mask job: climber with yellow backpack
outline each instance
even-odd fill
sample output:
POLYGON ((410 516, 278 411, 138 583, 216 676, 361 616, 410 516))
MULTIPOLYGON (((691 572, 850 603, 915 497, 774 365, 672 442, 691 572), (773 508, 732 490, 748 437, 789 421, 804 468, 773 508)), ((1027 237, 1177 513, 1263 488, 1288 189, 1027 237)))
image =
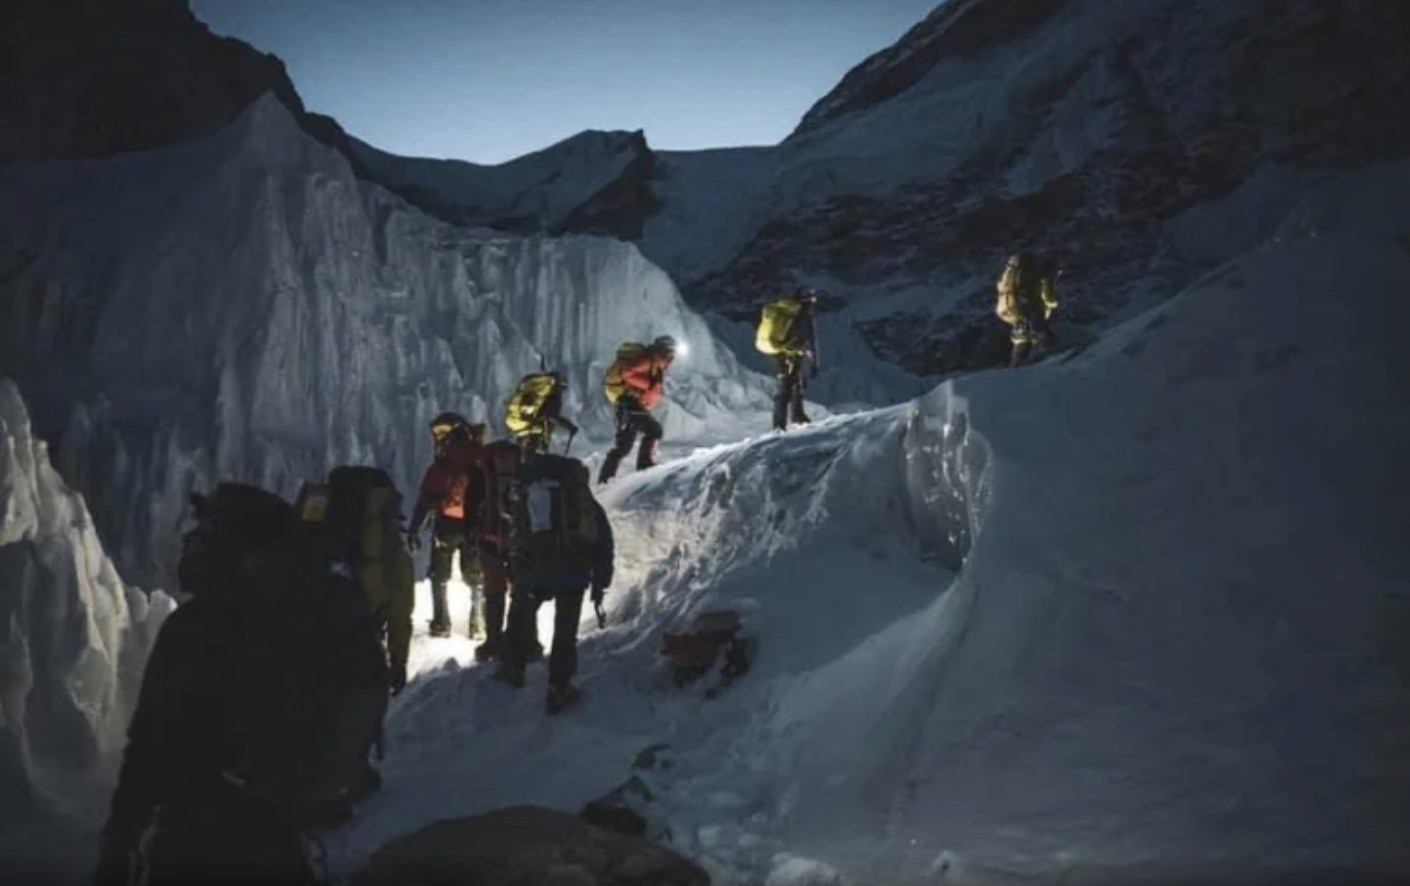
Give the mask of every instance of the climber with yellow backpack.
POLYGON ((1055 290, 1057 279, 1062 275, 1054 257, 1021 250, 1010 256, 996 285, 997 297, 995 314, 1011 328, 1012 351, 1010 365, 1017 367, 1041 358, 1054 346, 1054 338, 1049 325, 1050 318, 1058 306, 1055 290))
POLYGON ((579 430, 576 424, 562 416, 562 398, 568 387, 566 376, 558 371, 540 371, 525 376, 514 389, 506 405, 505 424, 510 433, 527 453, 547 452, 554 432, 560 426, 569 432, 565 453, 579 430))
POLYGON ((819 371, 818 350, 813 320, 813 310, 817 301, 817 292, 805 286, 793 295, 778 299, 764 306, 756 334, 756 349, 777 361, 778 385, 774 401, 773 428, 784 431, 790 421, 797 426, 811 421, 804 411, 804 390, 803 367, 805 362, 811 360, 813 378, 819 371))
POLYGON ((630 452, 639 434, 643 437, 638 453, 636 469, 641 470, 654 466, 659 443, 664 433, 662 426, 651 414, 663 394, 665 372, 674 360, 679 346, 677 340, 669 335, 661 335, 647 345, 636 342, 627 342, 620 345, 604 379, 604 393, 615 408, 616 426, 614 444, 606 455, 599 471, 598 484, 606 483, 614 476, 621 462, 630 452))

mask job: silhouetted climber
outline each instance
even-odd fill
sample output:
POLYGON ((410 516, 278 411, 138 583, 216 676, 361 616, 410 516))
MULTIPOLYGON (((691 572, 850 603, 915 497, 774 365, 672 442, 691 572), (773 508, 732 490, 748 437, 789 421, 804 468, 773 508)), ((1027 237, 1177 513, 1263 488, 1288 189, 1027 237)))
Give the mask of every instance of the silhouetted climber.
MULTIPOLYGON (((511 581, 509 569, 511 512, 514 485, 524 453, 513 441, 497 440, 485 444, 480 462, 484 477, 484 492, 478 519, 479 556, 482 568, 484 615, 486 640, 474 649, 477 660, 484 661, 499 658, 504 650, 508 597, 511 581)), ((526 658, 529 662, 542 659, 543 651, 535 622, 529 626, 531 635, 526 658)))
MULTIPOLYGON (((387 702, 388 664, 364 595, 348 563, 339 571, 301 525, 294 508, 277 496, 251 486, 224 483, 209 496, 191 496, 197 523, 184 537, 178 572, 181 589, 191 597, 164 622, 148 661, 101 844, 96 879, 99 886, 174 886, 193 882, 266 883, 305 886, 314 882, 304 855, 302 834, 347 820, 357 799, 376 787, 367 759, 369 737, 379 733, 387 702)), ((329 519, 342 526, 343 518, 330 509, 329 519)))
POLYGON ((606 455, 598 476, 598 483, 604 483, 614 477, 622 459, 630 452, 639 433, 643 438, 638 452, 637 469, 641 470, 655 465, 658 445, 663 435, 662 425, 650 414, 662 397, 665 373, 675 358, 678 346, 676 339, 668 335, 661 335, 648 345, 630 341, 621 345, 606 375, 604 387, 608 400, 615 404, 616 430, 614 445, 606 455))
POLYGON ((756 334, 756 349, 777 359, 778 387, 774 401, 773 428, 785 430, 789 421, 797 425, 811 422, 804 410, 804 390, 803 368, 806 361, 812 360, 812 374, 815 378, 819 370, 818 353, 813 318, 817 295, 814 290, 805 287, 795 294, 775 300, 763 308, 756 334))
POLYGON ((996 286, 997 292, 996 315, 1011 327, 1012 352, 1010 365, 1017 367, 1041 358, 1052 347, 1054 339, 1049 326, 1049 320, 1058 305, 1054 287, 1060 274, 1054 258, 1020 250, 1009 258, 996 286))

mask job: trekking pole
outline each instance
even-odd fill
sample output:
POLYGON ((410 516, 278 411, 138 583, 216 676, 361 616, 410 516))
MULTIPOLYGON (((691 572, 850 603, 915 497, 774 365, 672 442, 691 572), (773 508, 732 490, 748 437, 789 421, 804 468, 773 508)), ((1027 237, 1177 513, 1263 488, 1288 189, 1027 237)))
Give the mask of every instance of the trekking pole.
POLYGON ((569 430, 567 439, 563 455, 566 457, 568 454, 577 431, 577 427, 571 427, 569 430))
POLYGON ((606 625, 606 615, 603 606, 601 595, 594 595, 593 600, 594 607, 599 629, 605 629, 606 625))

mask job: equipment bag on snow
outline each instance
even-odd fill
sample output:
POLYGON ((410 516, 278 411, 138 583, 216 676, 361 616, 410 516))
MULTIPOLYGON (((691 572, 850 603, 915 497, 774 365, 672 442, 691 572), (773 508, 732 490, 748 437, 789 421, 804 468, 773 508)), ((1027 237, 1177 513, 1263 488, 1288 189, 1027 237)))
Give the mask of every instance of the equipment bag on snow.
POLYGON ((517 582, 532 585, 535 576, 589 571, 593 565, 600 541, 587 468, 581 461, 566 456, 539 454, 526 459, 520 466, 511 505, 512 561, 517 582))
POLYGON ((521 380, 509 399, 506 407, 505 424, 509 431, 517 437, 537 429, 543 416, 542 409, 559 385, 558 377, 554 373, 541 372, 528 375, 521 380))
POLYGON ((749 670, 754 656, 755 645, 753 640, 742 635, 742 623, 738 612, 725 610, 701 613, 693 619, 688 631, 681 633, 666 632, 662 638, 661 655, 670 661, 674 683, 678 686, 683 686, 696 680, 708 673, 720 656, 724 656, 719 688, 724 688, 749 670))
POLYGON ((356 580, 332 570, 322 542, 306 523, 298 523, 280 554, 256 566, 242 590, 228 602, 225 667, 229 683, 223 699, 229 721, 228 754, 222 776, 229 783, 283 809, 295 821, 306 826, 329 825, 348 818, 357 799, 370 788, 374 775, 367 753, 378 738, 387 704, 389 674, 377 623, 356 580))
POLYGON ((799 351, 798 343, 793 340, 792 335, 794 324, 803 307, 803 302, 790 296, 773 301, 763 308, 756 334, 756 349, 765 354, 773 356, 794 354, 799 351))
POLYGON ((626 342, 618 347, 613 363, 609 367, 604 380, 604 389, 607 399, 615 404, 627 390, 622 378, 622 373, 625 368, 643 358, 648 350, 647 346, 638 342, 626 342))

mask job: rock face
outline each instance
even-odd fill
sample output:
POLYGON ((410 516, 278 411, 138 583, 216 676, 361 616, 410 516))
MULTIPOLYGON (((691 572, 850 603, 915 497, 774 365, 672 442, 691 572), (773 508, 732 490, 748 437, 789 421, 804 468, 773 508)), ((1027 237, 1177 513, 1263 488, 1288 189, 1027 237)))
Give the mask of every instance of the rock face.
MULTIPOLYGON (((994 364, 1005 354, 1003 328, 991 317, 993 281, 1007 253, 1021 246, 1056 250, 1065 262, 1064 314, 1078 323, 1098 323, 1131 303, 1163 299, 1247 244, 1239 238, 1194 252, 1178 241, 1182 216, 1235 196, 1249 182, 1276 175, 1316 177, 1326 170, 1366 165, 1410 153, 1410 120, 1394 111, 1410 81, 1410 59, 1393 48, 1410 41, 1410 7, 1371 0, 1335 6, 1311 0, 1113 4, 1075 0, 956 0, 940 8, 893 47, 861 64, 811 110, 779 152, 807 155, 866 131, 932 153, 887 189, 859 183, 816 190, 763 223, 725 266, 682 287, 687 297, 734 317, 749 317, 765 296, 801 276, 825 280, 874 304, 852 324, 877 352, 919 374, 994 364)), ((1256 198, 1276 202, 1302 189, 1291 179, 1256 198)))
POLYGON ((671 850, 649 842, 600 830, 565 812, 534 806, 517 806, 471 817, 442 821, 385 845, 374 854, 367 867, 352 879, 353 886, 403 886, 434 883, 438 886, 678 886, 708 886, 710 878, 703 869, 671 850))
POLYGON ((8 0, 0 14, 0 57, 5 59, 4 77, 0 77, 0 163, 41 158, 99 157, 167 145, 209 132, 231 121, 263 93, 272 92, 296 114, 304 109, 281 61, 238 40, 215 36, 178 0, 8 0))
MULTIPOLYGON (((920 376, 991 365, 1007 358, 1006 331, 992 315, 992 285, 1008 253, 1023 246, 1055 250, 1064 261, 1063 317, 1098 330, 1132 311, 1161 301, 1267 234, 1266 226, 1327 173, 1410 155, 1410 118, 1401 111, 1410 76, 1410 5, 1374 0, 1155 0, 1119 4, 1096 0, 950 0, 889 48, 862 62, 808 112, 792 136, 771 149, 657 153, 649 174, 643 164, 617 183, 612 222, 592 228, 639 240, 643 253, 673 275, 691 304, 729 320, 754 321, 762 301, 797 283, 819 284, 838 296, 821 318, 825 353, 848 352, 851 335, 874 355, 920 376)), ((436 185, 423 167, 427 185, 454 204, 477 199, 436 185)))

